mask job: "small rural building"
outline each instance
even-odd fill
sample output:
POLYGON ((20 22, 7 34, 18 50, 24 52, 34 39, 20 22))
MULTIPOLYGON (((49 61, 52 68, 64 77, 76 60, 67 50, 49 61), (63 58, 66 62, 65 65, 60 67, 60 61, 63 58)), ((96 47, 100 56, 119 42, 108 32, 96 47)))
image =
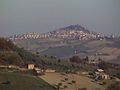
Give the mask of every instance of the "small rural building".
POLYGON ((50 69, 46 69, 45 72, 48 73, 52 73, 56 72, 56 70, 50 69))
POLYGON ((97 60, 91 59, 93 60, 90 60, 86 63, 91 64, 98 64, 100 62, 97 60))
POLYGON ((103 77, 103 79, 108 80, 106 79, 110 79, 110 76, 106 74, 104 74, 103 77))
POLYGON ((34 68, 33 70, 33 74, 36 75, 43 75, 44 73, 42 69, 38 68, 34 68))
POLYGON ((97 72, 102 73, 105 71, 102 69, 97 69, 97 72))
POLYGON ((35 66, 34 64, 28 64, 27 67, 29 70, 33 70, 35 66))
POLYGON ((110 76, 104 73, 104 70, 100 69, 97 69, 94 73, 94 79, 97 80, 101 80, 110 79, 110 76))
POLYGON ((8 68, 19 69, 19 66, 15 65, 8 65, 8 68))
POLYGON ((2 65, 0 65, 0 68, 8 68, 8 66, 2 65))

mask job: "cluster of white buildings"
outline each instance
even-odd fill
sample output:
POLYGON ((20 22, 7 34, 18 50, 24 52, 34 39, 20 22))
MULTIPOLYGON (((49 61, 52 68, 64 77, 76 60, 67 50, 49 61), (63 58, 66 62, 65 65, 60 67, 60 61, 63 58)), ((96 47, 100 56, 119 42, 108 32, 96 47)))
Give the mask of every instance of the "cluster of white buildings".
POLYGON ((45 38, 49 37, 45 34, 42 34, 34 32, 30 33, 22 34, 10 36, 9 38, 13 40, 20 39, 20 40, 23 39, 34 39, 45 38))
POLYGON ((94 39, 98 39, 103 38, 106 36, 103 34, 99 34, 101 33, 97 34, 92 32, 86 32, 78 30, 60 30, 56 31, 48 33, 48 36, 50 36, 54 38, 58 38, 71 39, 85 40, 94 39))
MULTIPOLYGON (((34 39, 49 38, 53 38, 68 39, 83 40, 94 40, 95 39, 102 40, 106 38, 110 37, 104 34, 92 32, 87 32, 80 30, 57 30, 55 31, 42 34, 33 32, 32 33, 28 33, 24 34, 14 35, 10 37, 8 37, 12 40, 21 39, 19 40, 24 39, 34 39)), ((109 38, 114 38, 114 36, 112 36, 109 38)))

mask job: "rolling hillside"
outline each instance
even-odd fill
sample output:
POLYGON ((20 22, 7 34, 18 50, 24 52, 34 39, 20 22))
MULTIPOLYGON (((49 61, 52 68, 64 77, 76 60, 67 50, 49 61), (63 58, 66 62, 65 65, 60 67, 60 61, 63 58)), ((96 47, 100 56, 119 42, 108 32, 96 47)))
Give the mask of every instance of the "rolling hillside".
POLYGON ((39 53, 43 55, 56 56, 60 58, 66 58, 70 57, 74 55, 78 55, 84 57, 84 56, 88 56, 92 59, 99 58, 99 57, 106 61, 113 62, 117 63, 118 61, 120 64, 120 58, 119 60, 120 54, 120 45, 119 47, 120 40, 89 40, 85 41, 73 40, 69 40, 55 39, 57 40, 49 39, 39 39, 35 40, 19 40, 14 42, 18 45, 18 46, 23 47, 26 49, 28 49, 33 52, 36 51, 41 52, 39 53))
POLYGON ((55 57, 62 58, 68 58, 72 56, 77 55, 81 57, 88 56, 92 59, 101 58, 105 61, 113 62, 116 63, 120 63, 119 56, 120 58, 120 39, 118 36, 101 33, 96 32, 92 31, 89 30, 84 27, 80 26, 82 25, 76 24, 78 25, 72 25, 54 30, 55 31, 49 31, 51 32, 41 34, 33 32, 33 33, 20 34, 12 36, 13 37, 9 39, 12 39, 15 44, 21 48, 23 48, 29 51, 34 52, 39 52, 40 55, 57 56, 55 57))
MULTIPOLYGON (((24 73, 23 73, 17 69, 13 69, 3 68, 1 66, 0 71, 0 90, 56 90, 55 88, 50 85, 40 78, 24 72, 23 70, 24 73)), ((0 66, 15 65, 19 66, 20 67, 25 68, 27 64, 31 63, 35 64, 35 65, 40 67, 42 63, 42 59, 34 54, 31 53, 21 48, 19 48, 15 45, 9 40, 2 38, 0 38, 0 66)))
POLYGON ((40 78, 27 75, 14 73, 6 72, 0 72, 0 90, 57 90, 55 89, 47 83, 40 78))
POLYGON ((9 40, 3 39, 5 38, 0 38, 0 64, 3 65, 3 64, 6 65, 11 64, 21 66, 23 66, 29 63, 35 63, 40 65, 41 63, 41 62, 40 58, 39 58, 33 54, 21 48, 19 48, 15 45, 9 40))

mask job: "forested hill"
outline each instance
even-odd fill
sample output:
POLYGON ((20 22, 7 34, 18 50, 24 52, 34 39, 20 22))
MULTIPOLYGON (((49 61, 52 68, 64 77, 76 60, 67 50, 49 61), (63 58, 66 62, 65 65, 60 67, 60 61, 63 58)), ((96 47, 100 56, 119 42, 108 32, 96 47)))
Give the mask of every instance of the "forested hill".
POLYGON ((26 51, 24 49, 20 48, 19 48, 15 45, 9 40, 3 39, 5 38, 0 38, 0 64, 3 65, 10 65, 8 64, 23 66, 29 63, 34 63, 39 65, 40 66, 42 61, 41 61, 39 57, 36 56, 36 55, 26 51))

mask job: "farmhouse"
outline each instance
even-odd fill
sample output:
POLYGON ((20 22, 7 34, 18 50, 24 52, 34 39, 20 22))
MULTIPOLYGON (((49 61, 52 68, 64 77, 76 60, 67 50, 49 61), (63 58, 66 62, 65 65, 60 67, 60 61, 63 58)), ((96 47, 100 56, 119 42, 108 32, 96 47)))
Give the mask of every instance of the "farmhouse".
POLYGON ((34 64, 28 64, 27 67, 29 70, 33 70, 35 66, 34 64))
POLYGON ((104 73, 104 70, 100 69, 97 69, 94 73, 94 78, 95 80, 99 80, 110 79, 110 76, 104 73))
POLYGON ((8 68, 12 68, 17 69, 19 68, 19 66, 13 65, 8 65, 8 68))
POLYGON ((7 68, 12 69, 10 68, 15 69, 19 69, 21 67, 14 65, 0 65, 0 68, 7 68))
POLYGON ((42 69, 38 68, 34 68, 33 70, 33 74, 36 75, 43 75, 44 73, 42 69))
POLYGON ((57 72, 55 70, 51 69, 46 69, 45 72, 48 73, 52 73, 57 72))

